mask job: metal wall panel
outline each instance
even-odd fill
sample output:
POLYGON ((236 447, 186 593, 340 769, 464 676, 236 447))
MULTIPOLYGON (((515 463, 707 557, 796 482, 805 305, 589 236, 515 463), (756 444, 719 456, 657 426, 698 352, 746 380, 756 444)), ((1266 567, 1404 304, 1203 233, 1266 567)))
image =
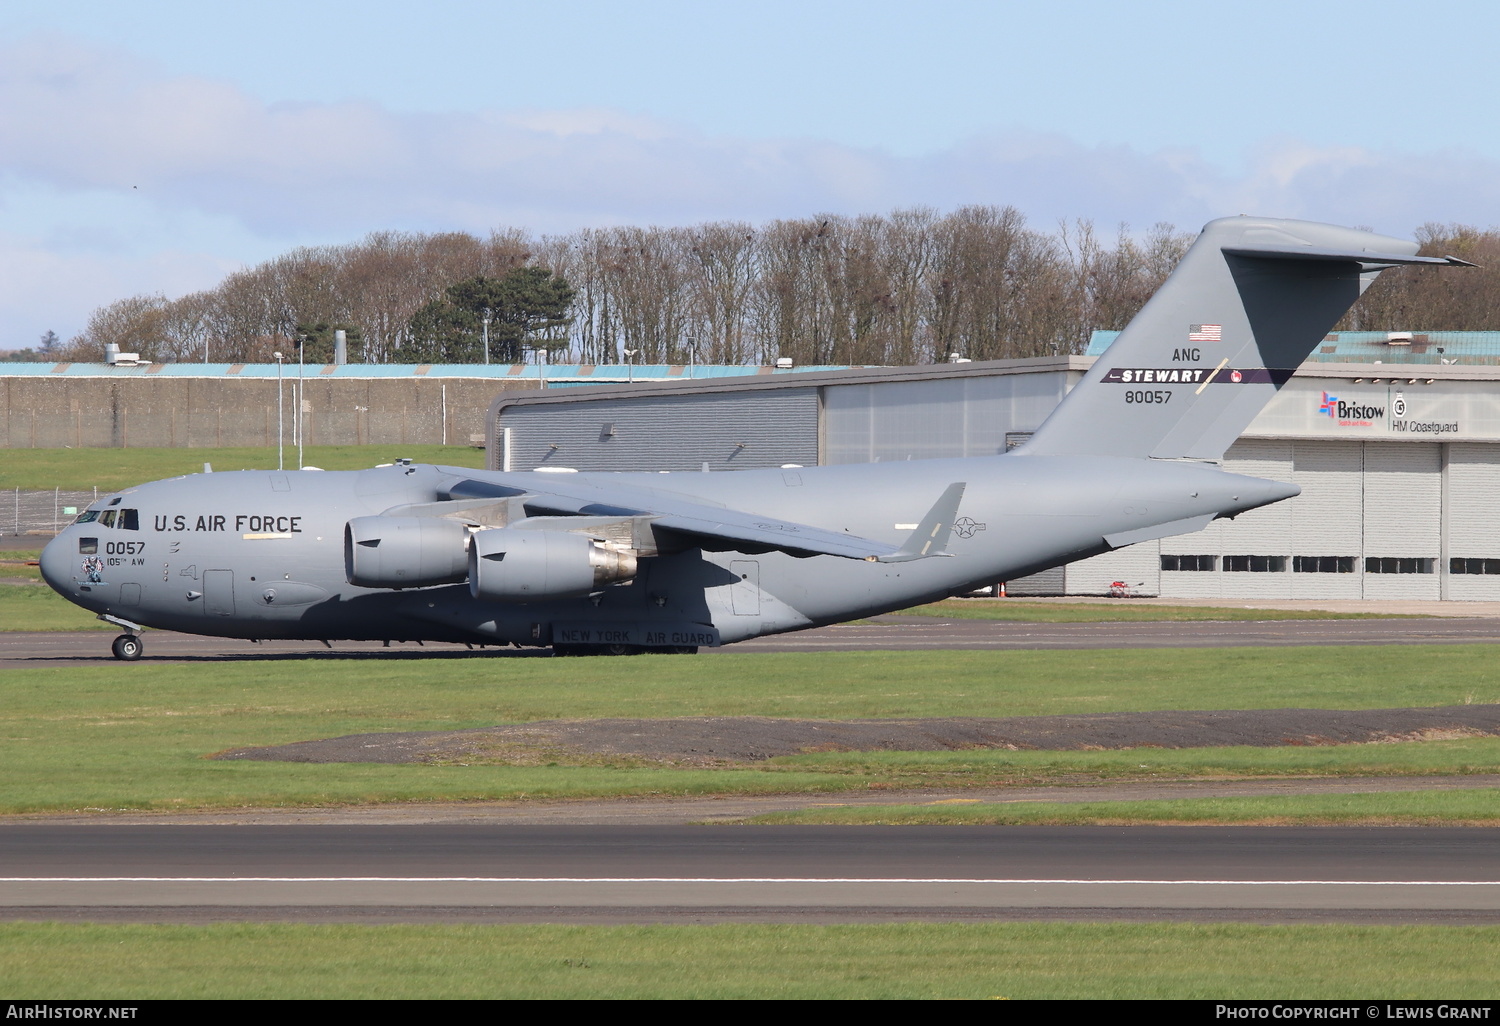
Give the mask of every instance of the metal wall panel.
POLYGON ((1153 541, 1138 544, 1071 563, 1065 566, 1067 593, 1077 595, 1104 595, 1109 593, 1111 584, 1117 581, 1124 582, 1133 595, 1153 597, 1159 594, 1161 577, 1158 544, 1153 541))
POLYGON ((706 461, 712 471, 772 467, 792 463, 810 466, 818 464, 818 394, 814 386, 722 394, 654 396, 596 400, 589 403, 517 405, 504 408, 498 427, 510 430, 511 469, 519 471, 549 466, 563 466, 585 471, 623 471, 698 470, 706 461))
POLYGON ((1159 554, 1178 555, 1212 555, 1215 560, 1215 569, 1210 571, 1160 571, 1160 595, 1168 597, 1193 598, 1222 598, 1224 593, 1224 575, 1221 569, 1223 551, 1221 521, 1215 521, 1202 531, 1163 539, 1158 543, 1159 554))
POLYGON ((1067 594, 1066 585, 1065 567, 1057 567, 1011 581, 1006 584, 1007 595, 1011 597, 1046 596, 1059 596, 1067 594))
POLYGON ((1061 400, 1067 389, 1068 374, 1056 372, 825 386, 823 400, 823 462, 833 464, 990 455, 1005 452, 1005 433, 1034 431, 1061 400))

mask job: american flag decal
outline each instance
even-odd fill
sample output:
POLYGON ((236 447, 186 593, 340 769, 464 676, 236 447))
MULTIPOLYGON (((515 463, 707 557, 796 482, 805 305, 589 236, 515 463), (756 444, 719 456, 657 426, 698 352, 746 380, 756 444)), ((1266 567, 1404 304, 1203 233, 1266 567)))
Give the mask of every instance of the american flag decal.
POLYGON ((1193 324, 1189 326, 1188 342, 1222 342, 1222 326, 1218 324, 1193 324))

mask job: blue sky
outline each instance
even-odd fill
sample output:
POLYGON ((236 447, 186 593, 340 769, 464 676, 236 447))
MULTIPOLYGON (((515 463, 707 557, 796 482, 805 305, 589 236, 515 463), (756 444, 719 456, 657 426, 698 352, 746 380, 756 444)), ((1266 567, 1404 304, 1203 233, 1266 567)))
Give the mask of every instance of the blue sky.
POLYGON ((41 331, 78 332, 94 306, 143 291, 179 295, 295 245, 351 241, 378 229, 485 231, 510 224, 549 233, 592 225, 856 214, 913 205, 1014 204, 1042 229, 1073 216, 1143 228, 1161 220, 1192 228, 1219 214, 1245 212, 1336 221, 1405 235, 1424 222, 1500 223, 1500 78, 1492 73, 1500 5, 1464 2, 1160 3, 777 0, 744 3, 272 2, 237 5, 7 1, 0 9, 0 349, 33 344, 41 331))

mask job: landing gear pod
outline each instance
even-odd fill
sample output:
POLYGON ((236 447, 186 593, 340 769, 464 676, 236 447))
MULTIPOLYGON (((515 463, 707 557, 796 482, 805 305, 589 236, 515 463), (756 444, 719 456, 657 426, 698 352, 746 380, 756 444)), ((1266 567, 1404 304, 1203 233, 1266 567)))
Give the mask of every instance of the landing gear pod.
POLYGON ((374 588, 405 588, 461 583, 468 574, 467 546, 469 533, 464 525, 455 521, 434 517, 367 516, 352 519, 346 524, 344 544, 346 578, 352 585, 374 588))
POLYGON ((587 595, 605 584, 626 579, 636 574, 637 562, 635 554, 606 547, 581 534, 561 531, 490 529, 474 534, 467 563, 470 588, 473 598, 500 601, 531 601, 587 595))

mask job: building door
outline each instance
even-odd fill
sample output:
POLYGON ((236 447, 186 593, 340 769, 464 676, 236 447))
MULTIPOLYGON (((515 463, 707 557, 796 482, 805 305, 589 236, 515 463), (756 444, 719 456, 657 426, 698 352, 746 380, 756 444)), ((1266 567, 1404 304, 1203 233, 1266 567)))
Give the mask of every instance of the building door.
POLYGON ((1363 598, 1433 600, 1441 598, 1441 581, 1438 564, 1441 557, 1442 482, 1440 445, 1433 443, 1398 443, 1366 442, 1364 449, 1364 551, 1363 598))

